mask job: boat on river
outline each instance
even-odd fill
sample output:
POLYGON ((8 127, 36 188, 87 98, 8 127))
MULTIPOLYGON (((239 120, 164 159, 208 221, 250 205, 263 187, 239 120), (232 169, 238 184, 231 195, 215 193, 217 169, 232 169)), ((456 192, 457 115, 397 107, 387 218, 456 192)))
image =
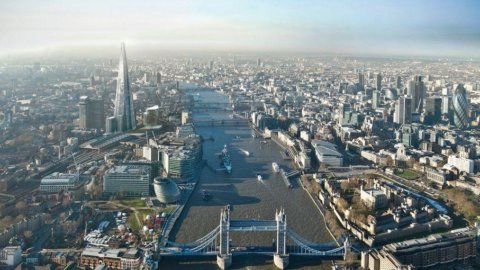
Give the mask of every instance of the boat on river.
POLYGON ((231 158, 229 154, 228 155, 227 145, 224 145, 224 147, 220 155, 220 158, 222 162, 222 164, 225 169, 227 173, 231 173, 232 169, 232 167, 231 158))
POLYGON ((278 164, 275 162, 272 163, 272 168, 275 173, 279 173, 280 172, 280 168, 278 164))

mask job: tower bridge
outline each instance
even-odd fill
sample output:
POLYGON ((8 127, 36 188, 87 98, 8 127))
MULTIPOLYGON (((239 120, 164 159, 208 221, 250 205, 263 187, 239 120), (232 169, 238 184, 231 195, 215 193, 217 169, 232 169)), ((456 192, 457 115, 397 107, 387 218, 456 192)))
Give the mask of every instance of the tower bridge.
POLYGON ((194 120, 192 124, 196 127, 205 127, 226 126, 249 126, 249 123, 247 119, 243 119, 237 118, 236 119, 218 120, 213 119, 201 120, 194 120))
POLYGON ((342 239, 326 243, 315 243, 304 239, 292 230, 287 227, 286 217, 284 209, 277 210, 275 216, 275 220, 230 220, 230 207, 226 206, 221 212, 219 225, 210 232, 201 238, 190 243, 183 244, 167 241, 166 245, 159 248, 160 256, 216 256, 218 266, 222 269, 227 269, 232 263, 232 259, 233 255, 254 254, 273 255, 274 259, 274 264, 280 269, 285 269, 289 263, 289 256, 313 256, 331 259, 335 258, 340 259, 345 257, 350 248, 348 238, 342 239), (230 232, 276 232, 276 239, 275 244, 272 248, 258 247, 252 247, 249 249, 231 246, 230 232))

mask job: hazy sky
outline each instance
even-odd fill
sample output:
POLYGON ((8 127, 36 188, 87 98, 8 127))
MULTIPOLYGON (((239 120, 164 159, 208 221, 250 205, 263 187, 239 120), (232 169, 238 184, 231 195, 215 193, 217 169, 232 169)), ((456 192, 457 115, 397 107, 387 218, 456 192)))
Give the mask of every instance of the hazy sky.
POLYGON ((478 57, 480 53, 480 0, 374 0, 370 1, 352 0, 309 1, 305 0, 280 1, 266 0, 243 0, 230 1, 224 0, 172 1, 76 0, 23 0, 5 1, 0 2, 0 52, 9 54, 28 50, 69 48, 73 51, 88 48, 95 55, 95 48, 111 48, 116 54, 121 40, 127 43, 127 50, 145 48, 168 51, 294 52, 351 54, 356 55, 437 55, 478 57))

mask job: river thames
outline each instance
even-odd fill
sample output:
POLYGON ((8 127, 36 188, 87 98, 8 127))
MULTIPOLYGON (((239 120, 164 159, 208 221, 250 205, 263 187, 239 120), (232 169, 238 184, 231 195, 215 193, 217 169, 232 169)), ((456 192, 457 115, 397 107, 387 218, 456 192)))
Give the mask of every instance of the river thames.
MULTIPOLYGON (((326 231, 322 217, 309 197, 295 179, 293 189, 287 188, 281 177, 272 171, 272 162, 276 162, 287 171, 293 170, 291 161, 283 160, 281 153, 282 149, 272 141, 252 137, 252 130, 246 126, 229 127, 200 127, 195 130, 205 138, 213 137, 214 141, 206 140, 203 145, 203 157, 209 165, 201 171, 198 185, 185 207, 184 211, 177 221, 170 235, 170 240, 179 243, 185 243, 193 241, 203 236, 214 229, 219 223, 221 207, 230 204, 232 208, 232 219, 251 219, 274 220, 275 209, 285 208, 287 220, 287 226, 306 239, 315 242, 328 242, 332 241, 330 234, 326 231), (231 157, 233 170, 231 174, 218 170, 221 166, 218 155, 226 144, 231 157), (202 199, 202 190, 206 190, 212 196, 210 200, 206 201, 202 199), (257 179, 258 174, 262 176, 262 180, 257 179)), ((215 258, 162 258, 159 269, 218 269, 215 258)), ((272 241, 275 237, 274 233, 231 233, 232 245, 246 247, 255 246, 272 247, 272 241)), ((265 256, 242 255, 233 257, 233 263, 230 269, 276 269, 273 263, 273 258, 265 256)), ((324 262, 318 259, 291 257, 289 269, 329 269, 330 261, 324 262)), ((202 90, 195 94, 198 102, 208 103, 213 102, 227 102, 227 97, 219 92, 202 90)), ((229 112, 192 113, 193 121, 198 121, 212 119, 230 119, 229 112)))

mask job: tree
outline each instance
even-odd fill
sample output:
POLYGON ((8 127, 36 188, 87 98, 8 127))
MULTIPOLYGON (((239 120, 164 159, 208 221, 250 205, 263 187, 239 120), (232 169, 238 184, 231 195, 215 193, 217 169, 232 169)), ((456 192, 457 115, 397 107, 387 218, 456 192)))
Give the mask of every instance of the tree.
POLYGON ((22 214, 20 214, 16 216, 14 220, 16 221, 14 222, 18 222, 24 219, 26 217, 22 214))
POLYGON ((63 196, 62 205, 64 208, 68 208, 70 206, 71 202, 71 200, 67 197, 65 196, 64 198, 63 196))
POLYGON ((26 211, 27 207, 26 203, 24 201, 21 201, 17 202, 15 206, 16 210, 20 213, 24 213, 26 211))
POLYGON ((23 232, 23 236, 28 240, 32 238, 33 234, 31 230, 27 230, 23 232))
POLYGON ((3 217, 2 221, 2 225, 7 226, 11 225, 11 224, 13 220, 12 216, 8 216, 8 215, 4 217, 3 217))
POLYGON ((342 212, 345 212, 343 211, 347 210, 348 206, 348 202, 344 199, 343 198, 339 198, 336 205, 337 205, 342 212))

